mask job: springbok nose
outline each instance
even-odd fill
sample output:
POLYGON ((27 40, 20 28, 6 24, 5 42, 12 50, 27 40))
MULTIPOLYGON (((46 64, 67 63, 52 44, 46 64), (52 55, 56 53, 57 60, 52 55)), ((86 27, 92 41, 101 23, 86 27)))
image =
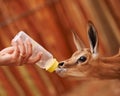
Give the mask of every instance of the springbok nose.
POLYGON ((58 67, 62 67, 64 64, 64 62, 60 62, 58 66, 58 67))

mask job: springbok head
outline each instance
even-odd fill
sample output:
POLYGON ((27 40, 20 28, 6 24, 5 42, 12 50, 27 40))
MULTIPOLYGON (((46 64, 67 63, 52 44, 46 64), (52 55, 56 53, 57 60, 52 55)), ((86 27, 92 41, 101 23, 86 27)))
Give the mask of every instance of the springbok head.
POLYGON ((100 57, 98 53, 98 35, 94 26, 90 21, 88 24, 88 31, 87 29, 88 34, 88 38, 90 46, 90 48, 85 48, 84 44, 83 44, 78 35, 74 32, 73 33, 73 39, 75 44, 77 48, 77 51, 73 53, 73 55, 68 59, 60 62, 58 67, 60 67, 55 71, 61 76, 72 76, 82 78, 94 78, 105 79, 109 79, 120 78, 120 57, 119 52, 117 55, 110 57, 100 57))

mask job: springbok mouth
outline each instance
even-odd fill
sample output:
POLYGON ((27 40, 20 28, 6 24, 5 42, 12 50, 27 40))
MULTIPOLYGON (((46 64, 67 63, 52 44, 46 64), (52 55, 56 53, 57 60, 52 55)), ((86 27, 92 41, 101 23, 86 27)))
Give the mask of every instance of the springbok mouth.
POLYGON ((56 73, 61 75, 64 74, 64 71, 65 73, 67 69, 63 68, 57 68, 56 71, 56 73))

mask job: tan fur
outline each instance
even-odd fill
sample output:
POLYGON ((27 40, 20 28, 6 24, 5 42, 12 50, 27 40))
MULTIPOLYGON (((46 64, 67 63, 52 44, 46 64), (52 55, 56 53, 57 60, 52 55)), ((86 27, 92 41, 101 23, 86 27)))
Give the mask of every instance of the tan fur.
POLYGON ((96 30, 94 27, 94 26, 90 21, 88 32, 89 30, 89 39, 91 48, 82 48, 83 44, 79 44, 81 43, 81 41, 79 42, 80 39, 75 32, 73 35, 75 44, 76 44, 78 50, 72 55, 72 57, 66 60, 65 60, 61 62, 65 64, 59 66, 59 68, 55 71, 61 76, 73 76, 81 78, 91 78, 108 79, 120 79, 120 50, 115 56, 109 57, 100 57, 100 56, 97 51, 98 41, 96 30), (78 62, 78 59, 82 56, 83 56, 87 58, 84 62, 78 62), (97 40, 96 41, 96 42, 93 41, 97 40))

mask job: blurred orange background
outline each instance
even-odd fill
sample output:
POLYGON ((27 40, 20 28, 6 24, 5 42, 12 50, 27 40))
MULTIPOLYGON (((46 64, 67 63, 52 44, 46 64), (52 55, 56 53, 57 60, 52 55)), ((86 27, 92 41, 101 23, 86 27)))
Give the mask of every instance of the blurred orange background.
MULTIPOLYGON (((95 25, 99 35, 99 53, 104 56, 111 56, 117 53, 120 43, 120 14, 119 10, 120 6, 120 0, 0 0, 0 48, 1 50, 6 47, 9 46, 12 39, 19 31, 23 30, 44 47, 49 51, 60 61, 69 58, 73 53, 76 49, 73 42, 72 37, 71 30, 76 31, 83 42, 85 43, 86 47, 89 47, 88 39, 86 29, 87 31, 87 23, 90 19, 95 25)), ((53 73, 49 73, 41 69, 36 65, 25 65, 17 67, 12 67, 0 66, 0 96, 120 96, 120 84, 119 80, 108 80, 100 81, 92 80, 94 81, 86 80, 75 80, 72 78, 60 78, 57 74, 53 73)))

